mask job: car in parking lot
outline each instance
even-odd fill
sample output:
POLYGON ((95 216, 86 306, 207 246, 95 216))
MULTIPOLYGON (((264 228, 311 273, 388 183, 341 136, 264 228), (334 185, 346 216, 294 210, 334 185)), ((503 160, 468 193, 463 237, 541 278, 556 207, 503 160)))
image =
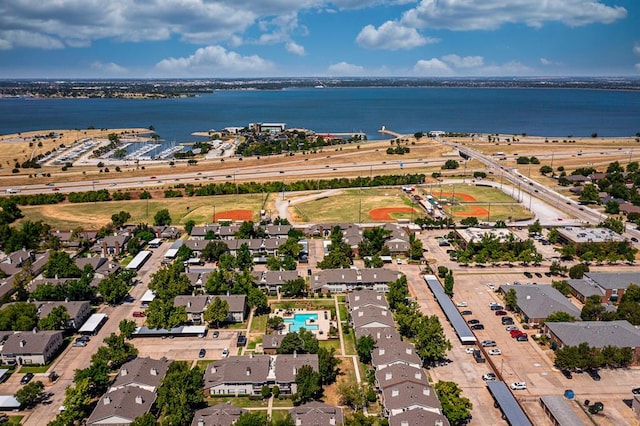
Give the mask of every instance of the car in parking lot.
POLYGON ((632 393, 636 395, 640 395, 640 387, 639 387, 632 389, 632 393))
POLYGON ((542 274, 538 272, 535 272, 535 276, 538 278, 542 278, 542 274))
POLYGON ((517 326, 513 325, 510 325, 505 328, 507 332, 508 330, 509 332, 513 331, 517 331, 519 330, 517 326))
POLYGON ((29 372, 30 373, 26 373, 22 378, 21 377, 20 384, 24 385, 30 382, 34 376, 34 374, 29 372))
POLYGON ((523 274, 526 276, 524 277, 531 278, 532 278, 533 275, 530 272, 526 271, 523 274))
POLYGON ((491 290, 495 290, 495 286, 493 284, 489 283, 488 282, 487 287, 491 290))
POLYGON ((468 305, 469 304, 465 301, 460 301, 462 302, 457 302, 456 305, 458 307, 467 307, 468 305))
POLYGON ((512 317, 507 316, 503 316, 501 319, 502 325, 513 325, 514 323, 514 321, 512 317))
POLYGON ((140 311, 134 311, 133 313, 133 317, 139 318, 140 317, 145 317, 144 312, 140 311))
POLYGON ((76 338, 76 339, 72 345, 74 347, 85 347, 90 339, 88 336, 83 336, 76 338))
POLYGON ((472 325, 479 324, 480 322, 480 320, 476 319, 472 319, 467 321, 467 324, 472 325))
POLYGON ((507 312, 503 310, 497 310, 496 312, 495 310, 495 315, 498 316, 503 316, 507 315, 507 312))
POLYGON ((213 332, 213 338, 218 338, 219 336, 219 330, 218 332, 217 330, 213 332))
POLYGON ((511 330, 509 331, 512 338, 516 338, 523 334, 523 332, 519 330, 517 328, 513 330, 511 330))
POLYGON ((482 378, 485 381, 495 381, 497 378, 495 374, 493 373, 487 373, 483 375, 482 378))
POLYGON ((524 341, 528 341, 528 335, 526 333, 522 333, 516 337, 516 340, 520 342, 524 341))
POLYGON ((484 330, 484 325, 482 324, 474 324, 470 326, 471 330, 484 330))
POLYGON ((637 243, 639 241, 638 238, 634 237, 632 237, 629 239, 633 242, 637 243))
POLYGON ((572 375, 571 371, 567 369, 561 369, 561 373, 568 379, 572 379, 573 376, 572 375))
POLYGON ((485 340, 481 342, 481 345, 484 347, 494 347, 496 346, 496 342, 492 340, 485 340))
POLYGON ((587 374, 595 381, 600 381, 601 379, 601 377, 598 372, 597 369, 587 369, 587 374))
POLYGON ((473 354, 475 349, 474 347, 469 347, 465 349, 465 353, 469 354, 473 354))
POLYGON ((472 311, 470 310, 464 310, 459 313, 464 316, 471 315, 472 315, 472 311))
POLYGON ((199 351, 198 356, 200 358, 204 358, 206 354, 206 350, 203 348, 202 347, 199 351))
POLYGON ((510 384, 510 388, 513 390, 526 390, 527 388, 526 383, 524 382, 515 382, 510 384))
POLYGON ((489 356, 490 355, 501 355, 501 350, 497 348, 495 348, 488 351, 489 356))
POLYGON ((224 348, 222 352, 222 358, 226 358, 228 356, 229 352, 228 348, 224 348))
POLYGON ((504 310, 504 308, 503 306, 498 304, 493 304, 495 305, 491 305, 490 308, 493 311, 497 311, 504 310))

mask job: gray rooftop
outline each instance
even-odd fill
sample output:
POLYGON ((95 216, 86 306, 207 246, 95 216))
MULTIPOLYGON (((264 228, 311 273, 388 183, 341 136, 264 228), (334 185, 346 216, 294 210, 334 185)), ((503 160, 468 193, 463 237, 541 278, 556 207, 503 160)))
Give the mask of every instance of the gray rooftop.
POLYGON ((585 426, 585 423, 581 421, 563 396, 557 395, 545 395, 540 398, 542 403, 551 414, 551 415, 556 421, 559 426, 585 426))
POLYGON ((98 401, 94 410, 87 421, 87 425, 100 424, 105 424, 105 420, 112 418, 121 419, 121 421, 110 421, 109 424, 128 424, 136 418, 148 412, 156 398, 155 393, 141 388, 131 387, 126 387, 116 391, 103 395, 98 401))
POLYGON ((533 319, 541 318, 545 318, 555 312, 565 312, 576 318, 580 318, 581 311, 556 289, 549 285, 503 285, 499 288, 505 293, 511 289, 515 289, 517 296, 517 304, 524 314, 533 319))
POLYGON ((365 327, 395 327, 393 316, 389 309, 372 306, 364 306, 352 313, 352 320, 354 328, 365 327))
POLYGON ((525 426, 532 426, 530 421, 517 401, 504 382, 500 381, 488 381, 486 383, 487 387, 502 411, 508 423, 512 425, 525 426))
POLYGON ((437 397, 434 389, 426 385, 406 381, 393 386, 382 389, 383 398, 385 409, 389 411, 405 408, 416 407, 430 408, 439 413, 440 413, 441 405, 437 397))
POLYGON ((449 422, 442 414, 434 413, 434 412, 421 409, 416 409, 403 412, 389 417, 389 426, 412 426, 416 425, 423 426, 449 426, 449 422))
POLYGON ((191 426, 230 426, 236 423, 239 416, 248 411, 229 404, 223 403, 195 411, 191 426))
POLYGON ((557 228, 558 233, 567 240, 577 243, 598 243, 610 241, 624 241, 625 239, 619 234, 607 228, 597 228, 573 227, 567 226, 569 227, 561 227, 557 228))
POLYGON ((446 295, 442 286, 435 275, 424 275, 424 278, 427 284, 436 298, 440 306, 446 314, 447 318, 452 325, 462 343, 473 343, 477 340, 464 319, 453 303, 450 297, 446 295))
POLYGON ((6 354, 14 354, 18 355, 23 354, 42 354, 56 335, 61 335, 62 331, 38 331, 36 332, 18 332, 8 336, 2 349, 2 352, 6 354))
POLYGON ((255 355, 253 356, 230 356, 229 358, 213 362, 207 366, 204 375, 204 386, 207 388, 228 382, 237 383, 262 383, 266 381, 269 370, 270 356, 266 355, 255 355))
POLYGON ((377 383, 380 389, 384 389, 391 386, 394 386, 403 382, 407 381, 415 383, 419 385, 429 386, 429 381, 425 372, 420 368, 418 368, 404 364, 395 364, 397 365, 390 366, 381 370, 377 370, 375 374, 377 383))
POLYGON ((360 290, 357 290, 348 294, 347 297, 347 301, 350 309, 355 310, 362 306, 366 306, 369 305, 383 307, 388 309, 389 307, 387 300, 383 294, 370 289, 364 289, 360 290))
POLYGON ((400 362, 417 365, 422 365, 422 360, 417 354, 413 344, 393 339, 378 339, 374 348, 371 354, 372 358, 372 365, 377 366, 389 364, 389 363, 400 362))
POLYGON ((344 422, 342 410, 341 408, 324 404, 324 403, 313 401, 302 405, 295 407, 290 410, 290 414, 296 425, 315 426, 321 426, 340 425, 344 422))
POLYGON ((604 289, 626 289, 631 284, 640 285, 640 272, 587 272, 584 276, 604 289))
POLYGON ((158 360, 145 357, 143 358, 137 358, 122 365, 116 377, 111 386, 111 389, 114 389, 125 386, 129 386, 148 387, 156 389, 159 387, 167 372, 170 361, 164 358, 158 360))
POLYGON ((308 365, 312 367, 314 371, 318 371, 318 354, 294 354, 292 355, 278 355, 275 359, 275 373, 277 382, 288 383, 294 382, 298 370, 303 366, 308 365))
POLYGON ((578 293, 586 297, 596 295, 600 297, 604 296, 604 292, 601 287, 600 287, 595 284, 590 280, 583 278, 581 279, 571 279, 567 280, 568 285, 572 288, 578 293))
POLYGON ((619 347, 640 347, 640 330, 632 325, 627 320, 618 320, 616 321, 591 321, 546 323, 546 327, 566 345, 571 346, 576 346, 586 341, 592 347, 602 348, 609 345, 619 347))

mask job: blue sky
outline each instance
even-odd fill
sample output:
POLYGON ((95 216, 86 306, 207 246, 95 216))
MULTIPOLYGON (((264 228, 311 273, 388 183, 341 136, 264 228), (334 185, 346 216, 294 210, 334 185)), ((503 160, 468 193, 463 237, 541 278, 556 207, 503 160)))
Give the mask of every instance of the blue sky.
POLYGON ((359 76, 458 77, 507 76, 640 76, 640 0, 242 0, 7 0, 0 3, 0 78, 214 78, 311 76, 326 77, 359 76))

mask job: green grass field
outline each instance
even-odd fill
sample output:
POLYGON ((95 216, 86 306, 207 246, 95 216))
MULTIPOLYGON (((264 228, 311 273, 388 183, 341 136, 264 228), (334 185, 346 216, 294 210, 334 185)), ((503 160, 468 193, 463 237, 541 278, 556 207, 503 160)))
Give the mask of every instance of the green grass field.
MULTIPOLYGON (((373 220, 368 214, 372 209, 391 207, 412 207, 411 199, 404 194, 399 188, 365 188, 361 190, 357 189, 342 190, 340 194, 330 197, 318 199, 304 203, 297 204, 290 209, 296 220, 313 223, 342 222, 369 222, 373 220)), ((411 219, 411 213, 395 213, 391 216, 395 219, 411 219)), ((415 218, 419 214, 420 208, 414 205, 416 211, 415 218)))
POLYGON ((74 204, 68 203, 55 205, 37 206, 24 206, 20 207, 26 219, 34 221, 41 220, 52 225, 53 229, 72 229, 76 227, 86 227, 89 223, 96 229, 110 222, 112 215, 123 210, 132 214, 129 223, 153 223, 153 218, 156 212, 162 209, 168 208, 173 224, 183 224, 188 220, 192 219, 198 224, 211 223, 214 212, 218 215, 226 211, 235 210, 249 210, 253 212, 253 220, 258 221, 262 204, 263 194, 256 194, 174 198, 164 199, 137 200, 103 202, 99 203, 80 203, 74 204))

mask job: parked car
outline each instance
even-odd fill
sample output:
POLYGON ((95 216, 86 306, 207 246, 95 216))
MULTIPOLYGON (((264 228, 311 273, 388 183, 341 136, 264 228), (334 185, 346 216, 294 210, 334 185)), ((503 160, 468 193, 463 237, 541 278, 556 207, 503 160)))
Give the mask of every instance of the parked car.
POLYGON ((201 348, 198 354, 199 359, 200 358, 204 358, 206 354, 206 350, 203 348, 201 348))
POLYGON ((217 330, 213 332, 213 338, 218 338, 219 336, 219 330, 218 332, 217 330))
POLYGON ((490 308, 493 311, 497 311, 504 310, 504 308, 503 306, 498 304, 493 304, 495 305, 491 305, 490 308))
POLYGON ((515 331, 519 330, 517 326, 513 325, 510 325, 505 328, 507 332, 508 331, 511 332, 511 331, 515 331))
POLYGON ((524 382, 515 382, 510 384, 510 388, 513 390, 526 390, 527 388, 526 383, 524 382))
POLYGON ((495 291, 495 287, 494 284, 488 283, 487 286, 489 289, 493 291, 494 289, 495 291))
POLYGON ((467 321, 467 324, 472 325, 479 324, 480 322, 480 320, 476 319, 471 319, 467 321))
POLYGON ((30 373, 26 373, 22 378, 21 377, 20 384, 24 385, 30 382, 34 376, 34 374, 29 372, 30 373))
POLYGON ((459 313, 464 316, 472 315, 472 311, 470 310, 464 310, 459 313))
POLYGON ((524 341, 528 341, 528 335, 526 333, 522 333, 522 334, 516 337, 516 340, 520 342, 524 341))
MULTIPOLYGON (((561 369, 561 373, 568 379, 572 379, 572 374, 570 370, 566 369, 561 369)), ((640 387, 638 390, 640 391, 640 387)))
POLYGON ((488 351, 489 356, 490 355, 501 355, 501 350, 497 348, 495 348, 488 351))
POLYGON ((507 316, 503 316, 501 319, 502 325, 513 325, 514 323, 514 321, 512 317, 507 316))
POLYGON ((496 342, 492 340, 485 340, 481 342, 481 345, 484 347, 494 347, 496 346, 496 342))
POLYGON ((133 317, 134 317, 138 318, 143 317, 145 316, 144 312, 140 311, 134 311, 133 313, 133 317))
POLYGON ((503 310, 497 310, 496 312, 495 310, 495 315, 498 316, 503 316, 507 315, 507 312, 503 310))
POLYGON ((482 376, 482 379, 485 381, 495 381, 497 378, 495 374, 493 373, 487 373, 482 376))
POLYGON ((640 395, 640 387, 639 387, 632 389, 632 393, 636 395, 640 395))
POLYGON ((87 341, 85 340, 80 339, 82 338, 77 338, 72 345, 74 347, 84 347, 87 345, 87 341))
POLYGON ((524 277, 531 278, 532 278, 533 275, 530 272, 526 271, 523 274, 526 276, 524 277))
POLYGON ((523 333, 523 332, 517 329, 513 330, 511 330, 509 331, 512 338, 516 338, 524 334, 523 333))
POLYGON ((469 328, 472 330, 484 330, 484 325, 482 324, 474 324, 469 328))
POLYGON ((596 369, 587 369, 587 372, 591 378, 595 381, 600 381, 601 379, 601 377, 596 369))
POLYGON ((535 276, 538 278, 542 278, 542 274, 538 272, 535 272, 535 276))
POLYGON ((460 301, 462 302, 457 302, 456 305, 458 307, 467 307, 468 305, 469 304, 465 301, 460 301))
POLYGON ((229 352, 228 348, 224 348, 222 352, 222 358, 226 358, 228 356, 229 352))
POLYGON ((473 354, 475 349, 476 348, 470 347, 469 347, 465 349, 465 353, 469 354, 473 354))

